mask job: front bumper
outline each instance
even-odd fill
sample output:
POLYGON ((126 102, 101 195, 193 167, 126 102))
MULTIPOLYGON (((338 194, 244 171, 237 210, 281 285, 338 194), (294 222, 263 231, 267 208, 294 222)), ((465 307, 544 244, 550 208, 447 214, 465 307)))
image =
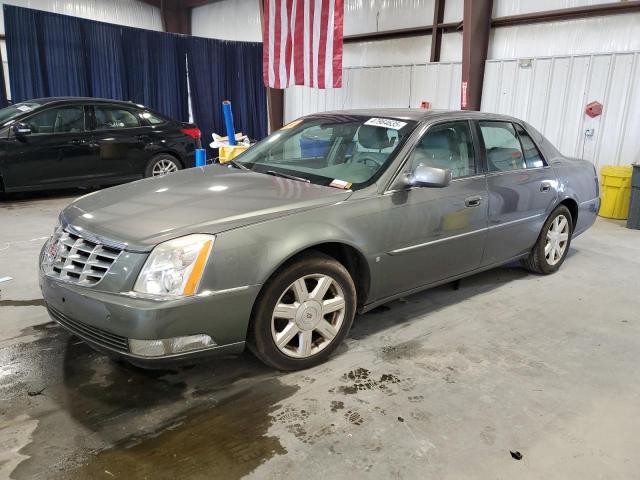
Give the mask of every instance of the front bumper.
POLYGON ((165 301, 160 301, 101 291, 93 288, 64 283, 49 277, 40 270, 40 287, 50 315, 57 323, 95 348, 106 353, 124 358, 143 366, 211 355, 223 355, 241 353, 243 349, 252 307, 261 286, 256 285, 215 292, 204 295, 165 301), (211 336, 216 346, 174 354, 150 357, 136 355, 129 350, 129 339, 154 340, 203 334, 211 336))

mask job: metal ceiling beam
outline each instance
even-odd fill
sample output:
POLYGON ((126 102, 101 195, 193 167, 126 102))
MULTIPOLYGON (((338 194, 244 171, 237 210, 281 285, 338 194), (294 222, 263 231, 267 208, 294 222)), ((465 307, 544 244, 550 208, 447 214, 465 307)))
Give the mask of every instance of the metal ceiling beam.
POLYGON ((462 73, 461 96, 461 110, 480 110, 483 80, 491 25, 491 19, 493 4, 493 0, 464 0, 463 29, 462 73))
POLYGON ((442 29, 438 26, 443 22, 444 16, 445 4, 445 0, 435 0, 431 42, 430 58, 430 62, 439 62, 441 49, 442 35, 442 29))

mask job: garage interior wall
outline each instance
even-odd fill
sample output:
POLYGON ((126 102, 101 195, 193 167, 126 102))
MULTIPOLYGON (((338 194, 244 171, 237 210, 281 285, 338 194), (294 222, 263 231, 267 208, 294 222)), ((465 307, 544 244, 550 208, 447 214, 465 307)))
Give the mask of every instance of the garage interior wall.
MULTIPOLYGON (((109 23, 159 31, 163 30, 160 9, 137 0, 118 0, 116 9, 113 0, 11 0, 0 2, 0 34, 4 37, 4 30, 3 5, 11 5, 41 10, 109 23)), ((9 83, 9 66, 7 61, 6 44, 3 38, 0 42, 0 46, 8 98, 11 98, 9 83)))

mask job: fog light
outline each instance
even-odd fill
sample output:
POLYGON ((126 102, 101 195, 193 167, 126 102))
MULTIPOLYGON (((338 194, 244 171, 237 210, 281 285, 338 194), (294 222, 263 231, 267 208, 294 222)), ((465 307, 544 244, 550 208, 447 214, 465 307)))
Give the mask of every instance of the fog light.
POLYGON ((215 346, 216 344, 210 336, 202 334, 195 335, 154 340, 145 340, 129 339, 129 347, 132 354, 148 357, 154 357, 182 353, 203 348, 215 346))

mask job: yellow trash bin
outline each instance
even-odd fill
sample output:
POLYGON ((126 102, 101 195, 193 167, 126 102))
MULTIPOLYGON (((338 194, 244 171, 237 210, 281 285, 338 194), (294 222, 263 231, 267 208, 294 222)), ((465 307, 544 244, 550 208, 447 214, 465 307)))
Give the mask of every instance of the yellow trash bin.
POLYGON ((627 219, 628 215, 631 191, 631 186, 632 166, 604 166, 601 170, 601 206, 598 214, 603 217, 615 219, 627 219))
POLYGON ((234 158, 250 147, 243 145, 237 145, 235 146, 221 146, 219 149, 219 163, 225 163, 234 158))

